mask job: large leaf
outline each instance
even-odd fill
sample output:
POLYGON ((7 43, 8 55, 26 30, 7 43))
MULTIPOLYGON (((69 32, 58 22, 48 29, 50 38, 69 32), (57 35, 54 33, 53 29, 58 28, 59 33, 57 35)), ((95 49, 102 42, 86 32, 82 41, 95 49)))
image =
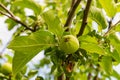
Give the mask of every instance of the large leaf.
POLYGON ((92 53, 104 54, 106 52, 102 49, 103 48, 99 46, 96 38, 94 37, 92 37, 88 35, 82 35, 84 36, 80 36, 78 39, 80 42, 80 48, 84 49, 89 52, 92 53))
POLYGON ((11 42, 8 47, 9 48, 14 50, 15 52, 15 54, 13 60, 13 74, 15 75, 22 69, 24 65, 28 62, 42 50, 43 50, 49 47, 54 45, 54 38, 52 34, 50 32, 46 31, 38 31, 34 33, 33 33, 29 36, 21 36, 17 37, 11 41, 11 42))
POLYGON ((106 12, 108 16, 113 17, 116 13, 117 9, 116 11, 116 6, 114 0, 99 0, 99 1, 103 8, 106 12))
POLYGON ((84 41, 85 42, 92 43, 96 43, 97 44, 98 43, 96 38, 94 37, 92 37, 88 35, 85 35, 81 36, 78 38, 80 42, 84 41))
POLYGON ((107 21, 104 14, 103 15, 102 9, 97 8, 95 7, 91 7, 89 17, 93 20, 99 25, 100 25, 101 29, 105 29, 107 26, 107 21))
POLYGON ((17 0, 12 4, 15 6, 19 6, 23 8, 28 8, 32 10, 33 10, 36 15, 39 15, 41 11, 41 6, 37 3, 36 3, 32 0, 17 0))
POLYGON ((105 54, 105 51, 98 45, 94 43, 81 42, 80 47, 80 48, 84 49, 89 52, 92 53, 105 54))
POLYGON ((102 60, 100 64, 104 70, 105 70, 107 74, 111 74, 113 70, 112 69, 112 58, 109 56, 104 56, 103 55, 102 60))
POLYGON ((52 32, 59 37, 61 37, 63 33, 63 28, 58 17, 56 16, 55 15, 53 11, 51 10, 48 11, 43 13, 43 15, 42 15, 44 19, 48 26, 48 29, 52 32))

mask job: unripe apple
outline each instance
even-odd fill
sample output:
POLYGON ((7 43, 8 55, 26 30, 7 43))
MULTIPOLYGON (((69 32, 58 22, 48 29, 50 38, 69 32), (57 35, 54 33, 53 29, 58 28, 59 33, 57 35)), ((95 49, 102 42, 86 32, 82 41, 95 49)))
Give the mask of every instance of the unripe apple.
POLYGON ((69 54, 73 53, 77 51, 79 47, 79 42, 77 38, 75 36, 71 35, 66 35, 64 36, 63 36, 60 42, 60 49, 66 53, 69 54))
POLYGON ((12 64, 7 62, 5 63, 1 66, 1 71, 4 75, 8 75, 12 73, 12 64))

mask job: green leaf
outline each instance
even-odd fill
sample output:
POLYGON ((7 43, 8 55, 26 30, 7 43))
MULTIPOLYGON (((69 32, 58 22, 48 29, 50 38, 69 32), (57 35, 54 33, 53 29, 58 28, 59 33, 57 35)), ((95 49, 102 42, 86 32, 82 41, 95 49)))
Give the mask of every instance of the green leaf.
POLYGON ((80 47, 80 48, 84 49, 89 52, 92 53, 105 54, 105 51, 97 44, 93 43, 81 42, 80 47))
POLYGON ((13 28, 17 23, 14 21, 10 19, 8 19, 4 22, 8 24, 8 30, 14 29, 13 28))
POLYGON ((119 73, 114 70, 113 71, 112 76, 113 76, 118 79, 120 79, 120 77, 119 73))
POLYGON ((111 74, 113 70, 112 69, 112 58, 109 56, 104 56, 103 55, 102 60, 100 64, 103 69, 104 69, 107 74, 111 74))
POLYGON ((91 7, 89 17, 93 20, 99 25, 100 25, 101 29, 105 29, 107 26, 107 21, 104 14, 103 13, 102 9, 97 8, 95 7, 91 7))
POLYGON ((80 36, 78 39, 80 43, 80 48, 84 49, 89 52, 91 53, 104 54, 105 54, 105 52, 102 48, 102 47, 98 45, 97 39, 94 37, 92 37, 88 35, 82 35, 84 36, 80 36))
POLYGON ((13 74, 16 75, 24 66, 27 62, 28 62, 41 51, 49 47, 54 45, 54 37, 50 32, 46 31, 38 31, 34 33, 33 33, 29 36, 21 36, 17 37, 11 41, 11 42, 8 47, 8 48, 12 49, 16 52, 15 53, 13 60, 13 74))
POLYGON ((116 35, 112 34, 109 36, 110 43, 113 47, 114 48, 116 49, 120 56, 120 41, 116 35))
POLYGON ((118 3, 116 3, 117 12, 120 12, 120 2, 118 3))
POLYGON ((116 7, 114 0, 99 0, 99 1, 103 8, 106 12, 108 16, 113 17, 116 13, 117 12, 116 7))
POLYGON ((98 43, 96 38, 94 37, 92 37, 88 35, 85 35, 81 36, 78 38, 80 42, 84 41, 85 42, 92 43, 96 43, 97 44, 98 43))
POLYGON ((57 15, 55 14, 54 13, 52 10, 48 10, 50 11, 44 12, 42 16, 48 26, 48 29, 52 32, 59 37, 61 37, 63 33, 63 28, 58 17, 54 15, 57 15))
POLYGON ((18 0, 14 2, 13 5, 16 6, 20 6, 22 8, 28 8, 34 11, 35 15, 39 15, 41 12, 41 6, 37 3, 32 0, 18 0))
POLYGON ((94 4, 93 6, 95 6, 99 8, 103 8, 102 7, 100 3, 99 0, 93 0, 94 4))
POLYGON ((116 60, 119 64, 120 62, 120 55, 115 49, 111 54, 111 55, 115 61, 116 60))

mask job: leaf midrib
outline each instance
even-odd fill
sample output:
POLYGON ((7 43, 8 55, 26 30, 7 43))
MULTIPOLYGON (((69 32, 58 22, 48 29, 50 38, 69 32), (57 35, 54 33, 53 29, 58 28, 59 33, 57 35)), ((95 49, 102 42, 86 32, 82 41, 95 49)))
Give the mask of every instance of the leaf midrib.
POLYGON ((33 47, 37 47, 43 45, 55 45, 53 44, 36 44, 34 45, 28 45, 16 46, 9 46, 9 48, 18 48, 16 47, 20 48, 33 47))

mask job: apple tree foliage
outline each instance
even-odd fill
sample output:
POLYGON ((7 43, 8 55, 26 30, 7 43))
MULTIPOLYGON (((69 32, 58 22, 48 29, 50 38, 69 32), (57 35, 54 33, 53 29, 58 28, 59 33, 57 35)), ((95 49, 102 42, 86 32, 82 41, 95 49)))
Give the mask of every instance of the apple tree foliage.
MULTIPOLYGON (((16 29, 9 43, 6 47, 11 51, 14 56, 13 57, 1 55, 1 60, 5 57, 8 58, 8 62, 12 64, 12 74, 6 75, 1 72, 0 75, 0 79, 15 80, 27 80, 33 77, 37 80, 106 80, 106 79, 110 80, 114 78, 118 80, 120 78, 120 74, 112 67, 119 65, 120 61, 120 33, 119 35, 120 29, 120 0, 0 0, 0 16, 2 17, 6 16, 5 23, 7 26, 8 30, 13 30, 15 27, 16 29), (65 51, 71 52, 68 47, 63 46, 61 51, 60 46, 66 44, 60 44, 61 38, 66 35, 71 35, 76 36, 79 41, 79 48, 75 53, 67 54, 62 50, 69 49, 65 51), (38 64, 34 64, 34 69, 28 70, 28 66, 25 65, 32 60, 35 56, 44 53, 44 58, 42 58, 38 64), (45 66, 48 68, 45 70, 50 69, 50 72, 41 77, 42 72, 41 69, 45 66)), ((74 43, 72 47, 75 47, 74 43)))

